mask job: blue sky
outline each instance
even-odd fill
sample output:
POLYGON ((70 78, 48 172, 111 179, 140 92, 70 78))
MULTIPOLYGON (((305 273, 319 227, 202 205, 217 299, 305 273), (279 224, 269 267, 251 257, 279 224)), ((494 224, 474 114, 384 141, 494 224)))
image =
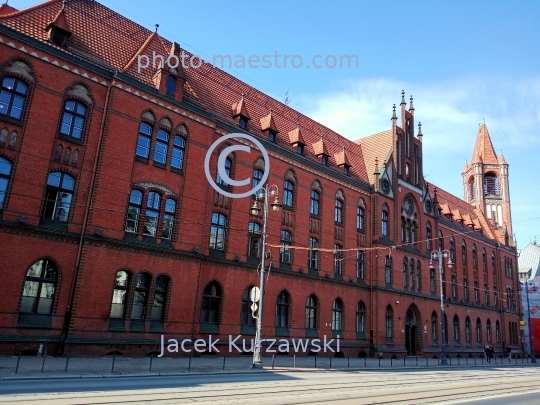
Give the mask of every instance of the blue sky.
MULTIPOLYGON (((152 29, 156 23, 160 24, 159 33, 206 59, 218 54, 241 55, 289 54, 300 55, 307 64, 314 55, 358 55, 359 68, 269 68, 228 70, 234 75, 281 101, 288 90, 291 106, 351 139, 355 139, 389 128, 392 103, 399 104, 401 90, 414 95, 415 117, 423 123, 424 143, 424 171, 426 179, 461 197, 463 193, 461 173, 465 159, 470 160, 479 123, 485 120, 497 153, 502 149, 509 166, 513 223, 519 247, 523 247, 536 236, 540 241, 540 183, 539 179, 540 137, 537 132, 540 125, 540 54, 538 46, 540 1, 406 1, 268 1, 264 2, 207 0, 203 2, 162 0, 100 0, 103 4, 152 29)), ((35 0, 11 0, 9 4, 20 9, 39 3, 35 0)))

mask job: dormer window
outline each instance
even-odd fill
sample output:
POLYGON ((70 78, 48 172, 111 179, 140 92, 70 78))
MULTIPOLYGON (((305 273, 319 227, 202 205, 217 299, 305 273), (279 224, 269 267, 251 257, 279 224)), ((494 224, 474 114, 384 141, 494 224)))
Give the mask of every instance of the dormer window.
POLYGON ((239 127, 243 129, 247 129, 247 126, 248 122, 246 118, 241 116, 240 115, 239 122, 239 127))
POLYGON ((346 176, 349 176, 350 174, 350 167, 346 165, 343 166, 343 171, 346 176))
POLYGON ((166 90, 166 94, 169 95, 173 95, 175 94, 176 86, 176 79, 174 76, 170 75, 167 77, 166 90))
POLYGON ((64 30, 57 27, 53 26, 50 31, 50 38, 49 38, 51 42, 60 47, 65 48, 66 43, 68 38, 70 34, 64 30))
POLYGON ((297 153, 301 155, 305 154, 304 153, 304 145, 299 143, 297 146, 297 153))
POLYGON ((326 155, 322 155, 321 162, 322 165, 324 166, 328 166, 328 156, 326 155))
POLYGON ((270 129, 268 132, 268 137, 269 141, 275 143, 276 141, 276 135, 277 135, 276 131, 270 129))

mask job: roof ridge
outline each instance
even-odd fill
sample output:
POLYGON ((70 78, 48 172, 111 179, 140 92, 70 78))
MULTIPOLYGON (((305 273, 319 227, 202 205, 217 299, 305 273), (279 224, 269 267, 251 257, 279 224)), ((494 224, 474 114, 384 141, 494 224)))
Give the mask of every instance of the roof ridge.
POLYGON ((41 8, 45 8, 45 7, 50 5, 55 2, 63 2, 63 0, 48 0, 30 7, 24 9, 18 10, 10 14, 2 15, 0 15, 0 19, 16 17, 16 16, 26 14, 27 12, 31 12, 41 8))

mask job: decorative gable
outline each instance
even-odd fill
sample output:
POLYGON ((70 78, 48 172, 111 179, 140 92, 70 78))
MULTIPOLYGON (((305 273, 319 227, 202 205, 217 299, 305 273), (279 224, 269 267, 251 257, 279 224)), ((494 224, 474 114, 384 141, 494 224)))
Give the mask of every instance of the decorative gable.
POLYGON ((314 151, 314 155, 318 157, 323 156, 323 155, 328 156, 328 152, 324 143, 323 139, 321 137, 320 141, 317 142, 312 145, 314 151))
POLYGON ((64 6, 53 20, 48 24, 45 30, 49 32, 49 40, 56 45, 62 48, 66 46, 66 43, 72 33, 69 27, 64 6))

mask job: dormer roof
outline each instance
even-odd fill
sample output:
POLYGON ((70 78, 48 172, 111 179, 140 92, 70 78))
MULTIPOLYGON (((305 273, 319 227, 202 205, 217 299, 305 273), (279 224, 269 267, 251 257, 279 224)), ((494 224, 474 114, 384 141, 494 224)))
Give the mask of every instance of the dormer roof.
POLYGON ((61 9, 52 21, 44 28, 48 31, 51 27, 55 27, 63 30, 69 34, 71 34, 71 32, 67 19, 66 13, 64 9, 61 9))
POLYGON ((261 125, 261 130, 263 131, 267 130, 271 130, 277 133, 279 133, 279 132, 275 124, 272 114, 272 112, 270 112, 267 116, 263 117, 260 119, 261 125))
POLYGON ((328 156, 328 152, 324 142, 322 138, 320 140, 312 145, 314 152, 315 156, 319 156, 324 155, 328 156))
POLYGON ((239 116, 241 116, 247 119, 250 119, 249 113, 248 113, 245 100, 243 94, 239 102, 232 104, 232 110, 233 118, 239 116))
POLYGON ((342 151, 335 154, 334 157, 337 166, 351 166, 346 153, 344 149, 342 151))
POLYGON ((305 145, 305 141, 304 140, 299 125, 298 127, 294 129, 288 133, 289 139, 291 144, 301 144, 305 145))

